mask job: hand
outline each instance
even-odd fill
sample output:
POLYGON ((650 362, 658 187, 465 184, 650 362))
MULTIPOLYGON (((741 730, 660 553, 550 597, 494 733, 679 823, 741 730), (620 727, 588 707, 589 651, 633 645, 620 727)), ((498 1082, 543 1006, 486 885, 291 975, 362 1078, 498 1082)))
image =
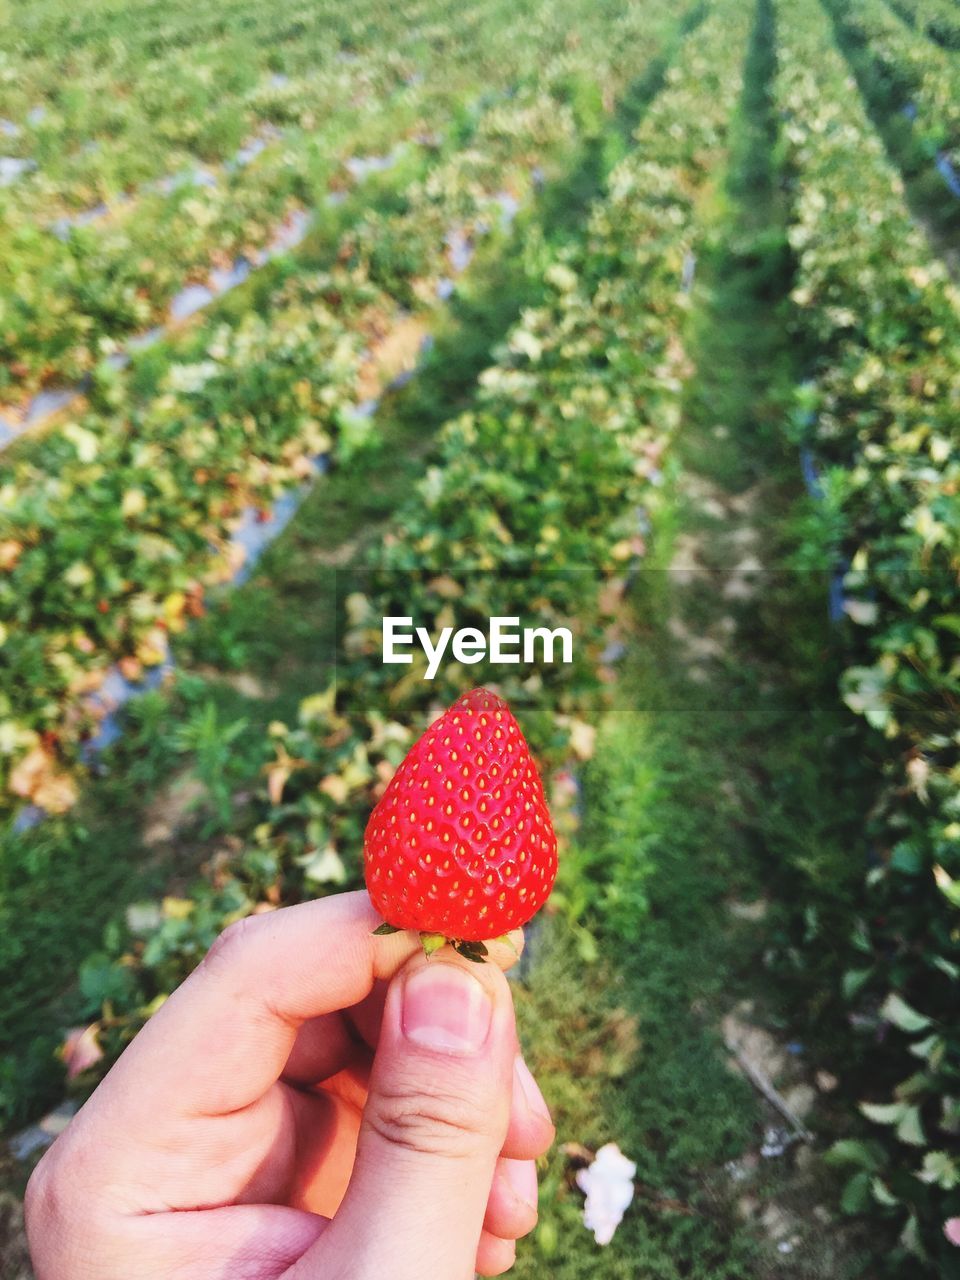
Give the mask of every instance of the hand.
POLYGON ((415 935, 371 936, 379 920, 364 893, 352 893, 245 919, 226 930, 199 967, 147 1024, 35 1170, 26 1197, 27 1230, 38 1280, 424 1280, 467 1280, 475 1271, 496 1276, 512 1266, 516 1240, 536 1222, 536 1158, 551 1144, 554 1129, 536 1084, 519 1056, 511 994, 502 971, 516 956, 502 943, 490 948, 495 963, 472 964, 447 948, 426 961, 415 935))

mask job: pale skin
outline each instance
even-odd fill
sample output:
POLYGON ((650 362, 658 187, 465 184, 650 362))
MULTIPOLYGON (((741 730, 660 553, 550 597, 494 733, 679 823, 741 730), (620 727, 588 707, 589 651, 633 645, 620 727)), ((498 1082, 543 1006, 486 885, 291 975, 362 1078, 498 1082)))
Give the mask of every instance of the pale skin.
POLYGON ((536 1161, 555 1137, 547 1107, 519 1052, 511 993, 503 972, 517 959, 523 935, 492 946, 490 960, 478 965, 445 948, 427 961, 413 932, 373 937, 379 919, 364 893, 352 893, 250 918, 226 931, 204 961, 144 1028, 41 1162, 27 1188, 27 1228, 37 1280, 390 1280, 467 1280, 475 1274, 499 1276, 514 1263, 516 1241, 536 1225, 536 1161))

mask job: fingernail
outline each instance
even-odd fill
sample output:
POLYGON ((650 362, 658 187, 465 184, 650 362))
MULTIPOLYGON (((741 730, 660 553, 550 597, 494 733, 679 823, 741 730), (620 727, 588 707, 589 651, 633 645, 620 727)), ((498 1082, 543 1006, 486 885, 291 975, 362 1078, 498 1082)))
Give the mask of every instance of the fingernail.
POLYGON ((514 1072, 516 1084, 530 1112, 552 1124, 552 1118, 539 1087, 522 1057, 518 1055, 515 1060, 514 1072))
POLYGON ((515 1195, 524 1203, 536 1212, 538 1203, 538 1188, 536 1166, 532 1160, 521 1160, 503 1159, 501 1163, 502 1172, 515 1195))
POLYGON ((466 970, 455 965, 435 962, 416 971, 406 979, 403 990, 401 1019, 404 1033, 409 1040, 426 1049, 464 1055, 476 1052, 485 1044, 491 1023, 492 1007, 486 990, 476 978, 466 970))

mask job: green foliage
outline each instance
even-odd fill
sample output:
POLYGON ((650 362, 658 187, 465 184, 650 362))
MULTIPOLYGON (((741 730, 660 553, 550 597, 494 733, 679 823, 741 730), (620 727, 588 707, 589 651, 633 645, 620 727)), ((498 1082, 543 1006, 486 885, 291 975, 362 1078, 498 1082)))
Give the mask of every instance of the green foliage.
MULTIPOLYGON (((711 1171, 736 1154, 739 1137, 752 1124, 752 1101, 746 1089, 720 1062, 710 1037, 689 1013, 690 995, 704 975, 687 949, 691 937, 681 911, 658 924, 638 923, 630 948, 611 949, 586 968, 579 957, 576 936, 562 918, 547 919, 532 937, 533 964, 527 978, 513 985, 522 1045, 557 1122, 558 1140, 540 1174, 540 1222, 535 1233, 520 1243, 515 1273, 524 1280, 549 1274, 567 1280, 589 1275, 605 1280, 624 1280, 638 1273, 664 1280, 695 1276, 702 1280, 744 1280, 757 1274, 757 1251, 748 1228, 734 1220, 731 1206, 720 1201, 709 1182, 711 1171), (614 1140, 631 1159, 638 1160, 637 1197, 609 1247, 598 1249, 582 1222, 583 1195, 573 1183, 577 1162, 563 1151, 567 1142, 593 1149, 614 1140), (692 986, 677 980, 685 967, 692 986)), ((692 871, 682 879, 688 902, 701 903, 705 882, 692 871)), ((679 865, 669 858, 656 869, 655 880, 675 874, 679 865)), ((658 763, 658 747, 642 748, 649 768, 658 763)), ((577 839, 570 856, 590 855, 577 839)))
MULTIPOLYGON (((790 240, 798 256, 796 327, 816 342, 814 390, 807 390, 809 443, 828 464, 831 530, 847 563, 845 612, 839 642, 848 667, 840 684, 845 704, 871 727, 864 750, 878 789, 869 822, 874 854, 855 938, 858 955, 844 985, 866 1028, 885 1035, 864 1115, 878 1126, 887 1159, 882 1180, 857 1173, 844 1200, 850 1212, 872 1211, 900 1222, 902 1248, 941 1274, 958 1263, 943 1234, 943 1223, 960 1208, 957 1192, 940 1162, 925 1160, 955 1140, 954 1100, 960 1080, 960 1040, 955 1033, 960 956, 956 912, 948 888, 960 869, 960 739, 955 728, 960 679, 953 617, 960 609, 960 530, 956 498, 960 473, 955 437, 960 341, 959 294, 908 214, 900 182, 857 101, 848 93, 845 66, 832 44, 829 22, 818 10, 779 6, 783 48, 777 97, 785 114, 795 201, 790 240), (888 1098, 891 1071, 902 1080, 888 1098)), ((891 66, 910 45, 904 38, 890 47, 891 66)))
MULTIPOLYGON (((284 659, 283 712, 267 731, 201 682, 141 698, 130 711, 123 780, 106 787, 89 831, 64 820, 0 848, 0 970, 4 975, 0 1121, 12 1123, 61 1084, 52 1033, 33 1034, 36 990, 55 991, 86 954, 63 1016, 95 1020, 108 1064, 232 919, 358 883, 365 816, 412 740, 466 677, 443 672, 433 686, 379 667, 379 618, 412 612, 429 629, 518 614, 575 626, 577 660, 567 669, 468 670, 470 683, 496 680, 514 705, 545 767, 566 848, 552 918, 535 935, 536 982, 518 998, 530 1053, 570 1141, 620 1140, 640 1160, 641 1206, 603 1257, 585 1244, 568 1166, 551 1156, 542 1225, 521 1254, 519 1274, 739 1278, 759 1274, 755 1245, 710 1181, 756 1117, 744 1087, 725 1070, 707 1019, 735 975, 717 956, 726 893, 778 889, 764 961, 813 1026, 846 1027, 846 1000, 870 1037, 860 1055, 861 1113, 831 1150, 843 1209, 902 1233, 891 1267, 957 1268, 941 1226, 958 1208, 960 808, 957 739, 960 530, 956 517, 957 293, 908 221, 901 186, 856 100, 817 5, 761 2, 736 114, 747 12, 729 0, 673 16, 665 4, 547 2, 532 12, 490 0, 470 12, 431 0, 426 28, 373 1, 303 17, 238 0, 219 16, 168 6, 159 26, 86 0, 74 15, 38 0, 18 28, 23 79, 0 85, 0 112, 20 121, 42 96, 52 108, 25 136, 42 170, 5 195, 0 234, 5 396, 91 371, 90 404, 80 420, 14 449, 0 468, 0 759, 18 794, 69 805, 79 748, 92 723, 80 700, 118 658, 134 676, 164 658, 168 636, 197 621, 181 652, 270 672, 284 659), (733 488, 757 480, 778 440, 811 447, 824 465, 822 502, 801 504, 789 528, 804 585, 771 579, 752 616, 757 650, 784 648, 798 672, 770 711, 756 667, 732 677, 686 717, 660 687, 667 651, 612 711, 596 674, 653 513, 662 532, 676 518, 662 487, 665 446, 674 444, 691 367, 682 339, 689 302, 677 285, 693 258, 718 291, 692 342, 702 374, 685 403, 691 418, 733 435, 692 442, 733 488), (448 272, 448 232, 497 248, 500 195, 530 196, 534 168, 578 164, 541 197, 510 257, 499 311, 487 298, 434 356, 390 477, 379 425, 351 414, 365 358, 407 307, 434 324, 433 289, 448 272), (280 219, 347 185, 339 162, 407 139, 397 166, 335 212, 320 208, 312 241, 218 305, 212 319, 117 371, 100 361, 114 343, 160 318, 184 278, 267 244, 280 219), (204 783, 205 835, 222 834, 197 881, 157 897, 159 875, 131 868, 134 793, 147 795, 177 756, 204 783), (209 588, 232 571, 225 547, 240 515, 301 483, 319 452, 341 464, 318 507, 231 612, 209 588), (401 511, 360 572, 316 573, 306 560, 394 510, 401 511), (259 129, 268 145, 252 163, 198 188, 152 189, 171 165, 223 162, 259 129), (836 557, 845 557, 848 615, 833 643, 808 622, 836 557), (59 240, 37 221, 41 205, 73 212, 103 197, 112 214, 59 240), (336 657, 336 684, 296 705, 308 644, 336 657), (332 589, 266 636, 274 570, 289 602, 332 589), (801 357, 812 375, 790 414, 775 393, 801 357), (782 295, 794 271, 793 354, 784 351, 782 295), (872 851, 864 888, 859 820, 869 790, 872 851), (424 437, 443 421, 425 478, 415 487, 424 437), (483 372, 491 339, 519 303, 523 309, 483 372), (759 888, 747 852, 776 853, 759 888), (582 217, 583 198, 604 174, 607 193, 582 217), (452 124, 442 140, 423 131, 440 114, 452 124), (67 84, 57 69, 67 48, 77 72, 67 84), (102 932, 111 902, 135 902, 102 932), (733 138, 732 180, 715 181, 733 138), (58 927, 65 897, 78 928, 58 927), (717 798, 735 773, 739 798, 717 798), (648 106, 631 151, 625 135, 648 106), (605 999, 615 983, 630 1013, 605 999), (464 407, 463 382, 482 373, 464 407)), ((829 8, 895 155, 918 160, 956 144, 955 67, 877 1, 829 8), (918 127, 893 116, 912 98, 918 127)), ((893 7, 933 35, 945 20, 944 0, 901 0, 893 7)))
POLYGON ((597 942, 588 929, 599 917, 604 933, 625 947, 634 941, 638 922, 646 917, 649 905, 646 886, 652 869, 651 849, 658 836, 651 822, 653 792, 658 780, 649 760, 652 731, 642 717, 626 708, 618 708, 600 725, 597 752, 585 768, 578 806, 584 813, 583 827, 578 831, 575 856, 562 860, 551 904, 565 913, 577 935, 581 957, 587 961, 597 953, 597 942))
POLYGON ((366 345, 388 344, 401 305, 415 302, 424 320, 430 318, 434 285, 450 271, 445 236, 452 225, 476 237, 499 218, 502 183, 521 194, 530 191, 528 148, 535 145, 545 162, 573 146, 573 118, 537 84, 504 103, 499 92, 473 123, 470 144, 415 166, 395 192, 395 208, 366 208, 324 249, 337 259, 332 269, 312 269, 305 249, 298 271, 277 269, 266 284, 251 286, 256 307, 230 309, 125 374, 98 377, 93 410, 39 439, 22 441, 0 463, 0 761, 11 792, 53 808, 68 808, 72 793, 62 767, 76 765, 77 747, 93 726, 85 697, 119 658, 133 679, 166 655, 167 636, 204 611, 203 594, 240 567, 229 538, 243 518, 268 519, 272 501, 313 475, 316 458, 342 446, 344 463, 375 444, 376 428, 350 412, 372 387, 366 345))
MULTIPOLYGON (((0 947, 0 973, 11 996, 9 1019, 0 1028, 9 1082, 5 1114, 13 1121, 32 1115, 62 1092, 62 1068, 53 1055, 61 1027, 94 1014, 94 1008, 49 1000, 70 982, 79 962, 123 903, 160 889, 170 877, 192 876, 201 859, 212 854, 218 875, 237 843, 229 837, 208 849, 190 824, 158 849, 143 847, 139 827, 145 805, 155 799, 162 819, 169 804, 166 790, 153 794, 183 759, 174 749, 175 729, 209 699, 215 699, 221 723, 245 714, 252 724, 232 765, 245 791, 260 790, 264 752, 273 750, 265 727, 272 714, 296 722, 299 699, 327 681, 336 650, 335 567, 343 548, 376 541, 380 527, 410 495, 423 471, 425 444, 458 407, 469 402, 476 377, 489 364, 490 352, 524 305, 538 305, 549 291, 542 277, 556 246, 579 234, 578 220, 602 181, 593 146, 558 156, 563 173, 518 220, 518 235, 505 243, 480 247, 477 264, 443 313, 434 318, 435 345, 415 381, 387 397, 378 418, 377 440, 346 467, 336 467, 310 495, 291 526, 266 552, 253 578, 229 593, 210 592, 207 616, 194 620, 177 641, 178 667, 235 668, 243 662, 263 686, 264 698, 244 698, 225 681, 178 677, 174 694, 159 689, 133 700, 123 713, 127 732, 101 762, 107 776, 89 784, 68 825, 46 826, 19 839, 19 860, 10 861, 10 911, 3 919, 6 947, 0 947), (63 877, 65 896, 57 892, 55 866, 35 884, 36 853, 51 837, 74 862, 63 877), (264 618, 283 617, 283 627, 263 627, 264 618), (51 917, 35 904, 48 895, 51 917), (73 865, 83 892, 74 891, 73 865)), ((262 308, 293 270, 279 263, 225 300, 222 311, 237 324, 251 304, 262 308)), ((154 396, 166 376, 170 354, 155 346, 134 368, 131 386, 144 399, 154 396)), ((314 873, 346 878, 346 868, 324 847, 309 854, 308 892, 318 891, 314 873)), ((253 893, 258 901, 279 894, 268 853, 255 848, 249 856, 265 878, 253 893)), ((284 889, 291 901, 302 891, 307 868, 296 865, 284 889)), ((263 809, 236 813, 237 831, 249 833, 263 809)), ((106 954, 122 955, 126 934, 110 927, 106 954)), ((636 122, 626 114, 617 117, 617 135, 636 122)), ((118 1006, 130 1010, 142 999, 131 992, 118 1006)), ((475 119, 461 122, 464 139, 474 135, 475 119)), ((197 958, 192 952, 178 972, 183 977, 197 958)), ((202 334, 196 335, 191 350, 202 353, 202 334)), ((140 928, 151 913, 133 912, 140 928)), ((174 797, 186 775, 169 790, 174 797)), ((380 188, 377 207, 387 204, 380 188)), ((628 23, 621 36, 629 44, 628 23)))
MULTIPOLYGON (((676 421, 684 357, 676 334, 685 312, 675 267, 698 233, 695 196, 723 155, 725 126, 738 90, 739 46, 730 44, 728 65, 714 66, 711 44, 725 15, 743 42, 747 20, 731 0, 730 6, 686 43, 668 89, 652 106, 639 134, 641 145, 611 174, 608 194, 593 205, 582 237, 545 256, 540 305, 525 312, 480 382, 474 409, 452 420, 440 433, 435 464, 401 513, 391 537, 373 551, 362 583, 347 582, 335 686, 303 701, 295 727, 276 722, 270 729, 274 754, 245 839, 213 861, 208 875, 184 896, 136 913, 106 947, 133 981, 124 1000, 115 991, 99 1022, 109 1061, 161 997, 194 966, 218 929, 240 915, 360 882, 359 852, 365 820, 378 793, 435 709, 458 693, 466 676, 448 668, 430 685, 415 667, 400 681, 380 661, 380 618, 409 611, 433 631, 456 612, 461 621, 523 612, 522 603, 536 597, 538 620, 570 619, 577 628, 579 657, 569 668, 520 663, 510 679, 497 672, 497 684, 516 709, 532 745, 548 770, 593 751, 587 720, 599 705, 595 665, 621 592, 624 565, 643 548, 621 513, 656 500, 649 473, 676 421), (654 147, 668 154, 681 126, 686 130, 685 163, 671 172, 647 163, 654 147)), ((613 916, 625 930, 627 903, 641 907, 644 867, 631 865, 627 833, 608 812, 603 844, 619 863, 613 916)), ((216 767, 223 759, 215 717, 203 706, 190 731, 190 746, 207 744, 216 767)), ((635 774, 615 784, 620 801, 638 780, 635 774)), ((471 685, 491 678, 481 665, 469 673, 471 685)))
MULTIPOLYGON (((526 77, 529 54, 512 33, 508 5, 490 0, 468 25, 447 0, 430 5, 432 21, 455 23, 459 38, 451 48, 423 38, 422 27, 378 0, 346 10, 328 2, 284 34, 292 10, 288 3, 265 12, 246 2, 231 6, 230 20, 216 32, 182 32, 183 13, 170 15, 169 35, 155 49, 138 28, 141 14, 90 25, 110 28, 106 50, 61 23, 48 48, 29 57, 29 70, 3 87, 3 112, 19 131, 14 145, 36 162, 38 168, 6 192, 0 227, 2 254, 0 321, 0 396, 11 401, 41 385, 90 372, 113 344, 165 319, 170 301, 184 284, 202 282, 240 256, 254 260, 272 245, 289 217, 323 205, 332 181, 338 190, 352 181, 347 165, 353 157, 387 152, 413 139, 436 103, 435 77, 442 74, 444 91, 456 109, 485 89, 515 85, 526 77), (350 93, 341 54, 352 46, 352 83, 363 89, 350 93), (58 222, 91 210, 94 216, 70 228, 58 222), (71 57, 68 84, 64 84, 62 57, 71 57), (376 40, 359 36, 375 24, 376 40)), ((25 29, 51 31, 59 22, 41 20, 11 28, 12 49, 36 48, 25 29)))
POLYGON ((837 18, 845 38, 855 48, 862 51, 872 65, 871 70, 891 109, 898 112, 911 103, 915 112, 914 129, 928 159, 942 150, 955 159, 960 153, 960 67, 950 53, 942 50, 904 23, 893 8, 878 0, 863 0, 856 8, 836 6, 837 18))
POLYGON ((207 700, 202 707, 194 710, 189 719, 179 726, 174 739, 176 750, 191 755, 194 770, 206 789, 208 801, 214 812, 201 834, 205 836, 218 829, 227 829, 233 814, 232 796, 238 775, 243 773, 230 765, 235 755, 234 744, 247 727, 247 720, 240 719, 226 725, 221 724, 216 703, 207 700))

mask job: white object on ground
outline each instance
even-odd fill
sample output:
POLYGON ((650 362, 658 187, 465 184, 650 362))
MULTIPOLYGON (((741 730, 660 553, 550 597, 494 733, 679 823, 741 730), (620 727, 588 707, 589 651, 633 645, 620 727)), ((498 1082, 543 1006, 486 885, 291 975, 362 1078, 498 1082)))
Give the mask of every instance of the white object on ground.
POLYGON ((576 1177, 577 1185, 587 1195, 584 1210, 584 1224, 594 1234, 597 1245, 609 1244, 634 1194, 633 1176, 636 1172, 636 1164, 623 1155, 616 1143, 609 1143, 598 1149, 593 1164, 578 1171, 576 1177))

